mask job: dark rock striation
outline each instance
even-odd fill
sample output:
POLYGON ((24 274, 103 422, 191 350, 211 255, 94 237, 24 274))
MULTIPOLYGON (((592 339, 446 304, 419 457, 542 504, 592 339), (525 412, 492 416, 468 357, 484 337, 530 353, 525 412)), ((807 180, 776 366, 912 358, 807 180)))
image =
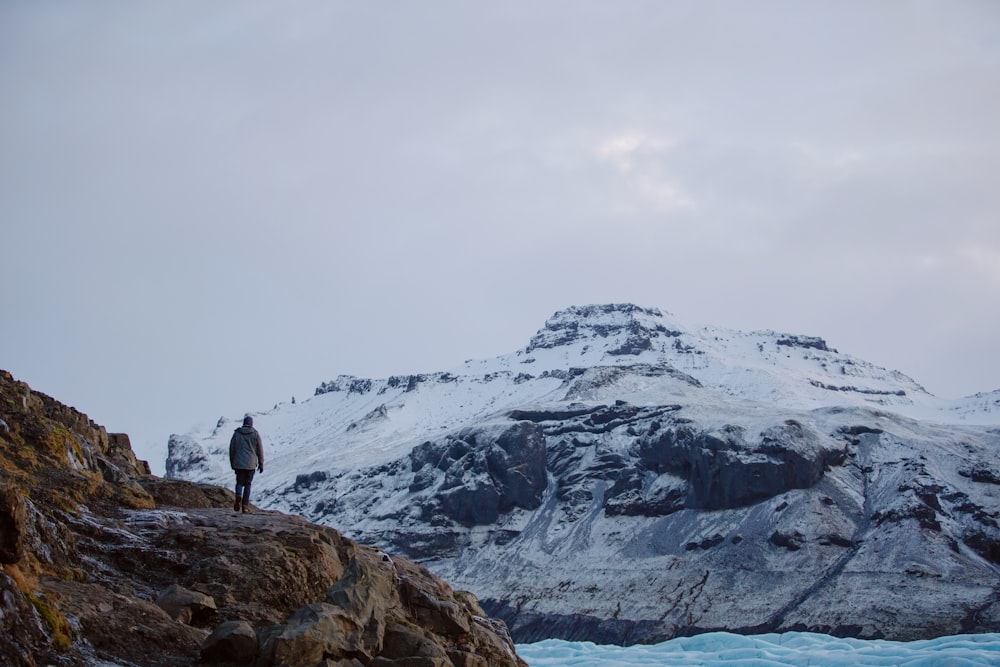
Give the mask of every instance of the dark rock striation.
MULTIPOLYGON (((232 512, 233 493, 218 487, 150 476, 146 464, 135 459, 125 435, 109 435, 79 412, 34 391, 0 370, 0 414, 7 426, 0 433, 0 663, 10 666, 116 664, 178 666, 195 664, 316 666, 522 666, 503 623, 487 617, 472 594, 458 592, 422 566, 347 539, 335 530, 275 511, 232 512)), ((514 462, 531 434, 514 432, 497 440, 497 464, 514 462)), ((510 478, 497 480, 515 496, 525 492, 520 481, 510 478)))

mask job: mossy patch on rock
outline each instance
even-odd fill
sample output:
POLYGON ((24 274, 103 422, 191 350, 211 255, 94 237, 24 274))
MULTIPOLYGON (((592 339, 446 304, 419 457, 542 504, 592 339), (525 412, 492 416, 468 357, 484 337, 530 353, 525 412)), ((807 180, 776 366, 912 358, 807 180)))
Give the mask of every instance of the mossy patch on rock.
POLYGON ((59 649, 64 651, 70 648, 72 641, 72 632, 66 618, 58 608, 43 595, 31 594, 28 598, 50 631, 50 637, 54 645, 59 649))

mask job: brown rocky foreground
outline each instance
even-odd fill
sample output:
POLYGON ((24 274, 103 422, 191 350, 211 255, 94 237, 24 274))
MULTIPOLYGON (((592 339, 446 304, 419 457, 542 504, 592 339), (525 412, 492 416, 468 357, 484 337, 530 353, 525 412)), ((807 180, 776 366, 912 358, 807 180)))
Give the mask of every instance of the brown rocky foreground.
POLYGON ((0 663, 7 665, 271 665, 343 667, 524 667, 502 622, 487 617, 472 594, 455 591, 422 566, 347 539, 335 530, 276 512, 233 513, 233 492, 217 487, 151 477, 147 463, 135 459, 127 435, 110 434, 83 415, 0 371, 0 663))

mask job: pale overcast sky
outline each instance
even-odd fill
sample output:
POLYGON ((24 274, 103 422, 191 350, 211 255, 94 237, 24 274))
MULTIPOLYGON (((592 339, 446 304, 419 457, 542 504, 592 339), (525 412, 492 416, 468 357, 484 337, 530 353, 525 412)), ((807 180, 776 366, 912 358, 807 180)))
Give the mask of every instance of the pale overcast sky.
POLYGON ((136 450, 162 472, 168 434, 311 394, 315 386, 342 373, 371 377, 438 370, 519 349, 554 311, 571 305, 624 301, 666 309, 683 322, 824 336, 838 350, 905 372, 938 396, 953 397, 1000 388, 1000 4, 992 0, 775 2, 565 1, 555 2, 129 2, 0 2, 0 367, 114 430, 130 433, 136 450))

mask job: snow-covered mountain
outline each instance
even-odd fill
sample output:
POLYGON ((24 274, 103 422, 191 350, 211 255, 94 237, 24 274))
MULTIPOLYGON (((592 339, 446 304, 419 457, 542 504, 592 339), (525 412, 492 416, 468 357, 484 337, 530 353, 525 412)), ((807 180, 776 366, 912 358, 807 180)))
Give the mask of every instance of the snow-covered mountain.
MULTIPOLYGON (((257 504, 293 512, 422 561, 456 585, 476 592, 491 612, 505 618, 519 642, 549 637, 628 643, 716 629, 750 632, 803 629, 858 636, 900 638, 1000 629, 1000 390, 952 402, 936 398, 907 376, 836 351, 821 338, 764 331, 747 333, 710 327, 690 328, 658 310, 617 304, 570 308, 556 313, 522 350, 490 360, 471 360, 448 372, 374 379, 343 376, 319 386, 313 398, 253 415, 267 446, 266 472, 253 483, 257 504)), ((167 475, 229 486, 228 441, 242 414, 170 439, 167 475)))

